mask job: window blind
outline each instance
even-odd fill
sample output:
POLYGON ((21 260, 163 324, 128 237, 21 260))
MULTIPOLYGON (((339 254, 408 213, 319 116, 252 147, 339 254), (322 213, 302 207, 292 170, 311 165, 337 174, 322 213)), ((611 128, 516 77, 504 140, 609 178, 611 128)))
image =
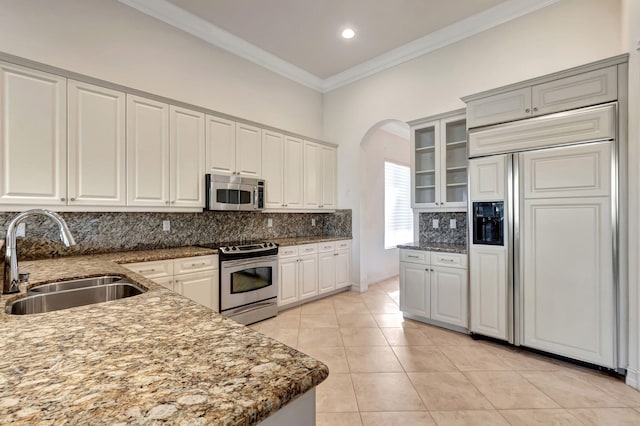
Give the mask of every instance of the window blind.
POLYGON ((384 195, 385 213, 385 222, 384 245, 386 249, 395 248, 396 245, 411 242, 413 241, 413 214, 410 203, 410 167, 386 161, 385 162, 385 191, 384 195))

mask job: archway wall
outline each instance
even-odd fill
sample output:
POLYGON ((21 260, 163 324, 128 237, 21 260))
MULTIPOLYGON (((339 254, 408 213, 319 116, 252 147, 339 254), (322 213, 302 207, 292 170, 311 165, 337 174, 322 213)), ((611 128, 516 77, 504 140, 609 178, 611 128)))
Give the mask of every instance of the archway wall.
POLYGON ((409 166, 410 156, 408 133, 408 124, 394 120, 385 120, 376 124, 367 132, 360 145, 360 185, 363 189, 360 199, 360 266, 361 288, 367 288, 371 284, 378 282, 398 274, 398 249, 384 249, 384 240, 385 219, 384 214, 385 181, 384 164, 386 160, 409 166), (384 129, 390 124, 397 128, 406 130, 406 136, 400 136, 384 129))
POLYGON ((324 99, 324 138, 339 144, 338 165, 338 204, 340 208, 352 209, 353 225, 352 282, 360 285, 360 200, 362 193, 360 178, 361 142, 368 130, 377 123, 392 116, 404 122, 464 107, 461 97, 623 53, 621 30, 620 0, 562 0, 550 6, 371 76, 367 78, 325 94, 324 99))

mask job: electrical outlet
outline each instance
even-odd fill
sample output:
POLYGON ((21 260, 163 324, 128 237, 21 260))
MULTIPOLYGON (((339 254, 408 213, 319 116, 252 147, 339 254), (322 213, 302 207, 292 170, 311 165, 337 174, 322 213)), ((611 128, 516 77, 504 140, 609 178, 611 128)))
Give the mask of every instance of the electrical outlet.
POLYGON ((267 227, 272 227, 273 225, 272 218, 268 218, 267 221, 267 227))
POLYGON ((316 226, 316 219, 314 218, 311 219, 311 224, 312 226, 316 226))
POLYGON ((439 228, 439 220, 437 219, 433 219, 432 223, 432 227, 435 228, 439 228))
POLYGON ((25 223, 19 223, 16 232, 16 236, 19 237, 25 237, 26 225, 25 223))
POLYGON ((164 231, 170 231, 170 221, 168 220, 163 220, 162 225, 163 232, 164 231))
POLYGON ((456 229, 457 226, 456 219, 450 219, 450 223, 449 225, 450 229, 456 229))

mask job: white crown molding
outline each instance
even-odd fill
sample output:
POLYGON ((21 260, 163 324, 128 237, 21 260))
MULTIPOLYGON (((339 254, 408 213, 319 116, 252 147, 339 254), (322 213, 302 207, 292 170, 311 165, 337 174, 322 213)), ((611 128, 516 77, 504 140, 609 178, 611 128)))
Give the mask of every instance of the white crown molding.
POLYGON ((279 58, 199 17, 165 0, 119 0, 120 2, 137 10, 195 36, 225 50, 292 80, 320 92, 323 92, 323 80, 304 70, 279 58))
POLYGON ((431 52, 499 25, 555 3, 560 0, 508 0, 494 7, 422 37, 363 63, 327 78, 323 83, 323 92, 328 92, 349 84, 431 52))
POLYGON ((324 80, 238 37, 185 10, 178 7, 166 0, 119 0, 120 2, 232 53, 292 80, 322 93, 331 91, 390 68, 504 23, 553 4, 560 0, 508 0, 492 8, 446 27, 330 77, 324 80))

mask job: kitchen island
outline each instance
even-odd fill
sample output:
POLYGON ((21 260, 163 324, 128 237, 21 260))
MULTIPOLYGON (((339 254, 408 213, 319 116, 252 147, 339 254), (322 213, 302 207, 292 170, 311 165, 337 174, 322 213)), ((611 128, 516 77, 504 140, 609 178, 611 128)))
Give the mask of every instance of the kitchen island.
POLYGON ((188 248, 74 257, 34 261, 30 282, 23 286, 21 294, 0 296, 0 306, 24 296, 27 287, 56 280, 114 274, 125 276, 148 291, 140 295, 115 301, 35 315, 10 315, 0 312, 0 423, 25 423, 147 424, 151 423, 248 425, 260 422, 313 389, 328 376, 328 368, 322 363, 287 346, 226 318, 123 267, 119 263, 213 254, 210 249, 188 248))

